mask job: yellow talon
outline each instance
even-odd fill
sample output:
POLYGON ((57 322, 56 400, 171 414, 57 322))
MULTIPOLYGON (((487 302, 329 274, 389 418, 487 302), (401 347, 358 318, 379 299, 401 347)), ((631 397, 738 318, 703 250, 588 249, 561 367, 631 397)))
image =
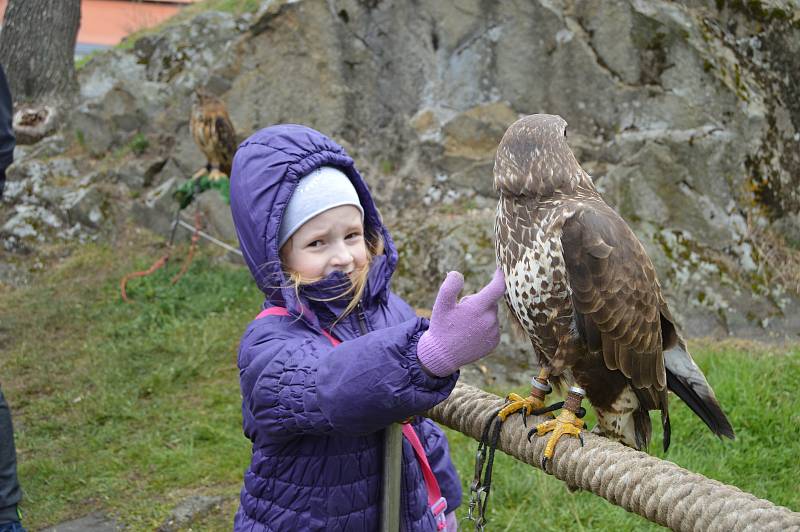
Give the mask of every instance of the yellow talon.
POLYGON ((537 398, 531 396, 524 398, 515 393, 511 393, 507 396, 506 400, 509 404, 502 408, 497 414, 501 421, 505 421, 508 416, 522 409, 525 409, 525 415, 530 415, 534 409, 542 408, 544 405, 543 401, 537 398))
POLYGON ((227 175, 218 169, 214 168, 209 172, 208 177, 209 181, 215 181, 223 179, 227 179, 228 177, 227 175))
POLYGON ((558 417, 540 424, 536 428, 537 435, 541 436, 549 432, 553 433, 547 443, 544 453, 544 458, 548 460, 552 459, 556 444, 561 437, 566 434, 578 437, 580 437, 580 432, 584 425, 584 421, 578 418, 574 413, 567 410, 562 410, 558 417))

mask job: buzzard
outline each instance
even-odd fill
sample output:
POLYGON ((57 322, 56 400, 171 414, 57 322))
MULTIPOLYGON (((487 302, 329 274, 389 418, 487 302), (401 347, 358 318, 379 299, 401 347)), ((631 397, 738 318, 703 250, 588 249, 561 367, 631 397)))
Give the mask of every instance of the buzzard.
POLYGON ((523 117, 508 128, 497 150, 494 169, 494 185, 499 194, 495 229, 497 258, 506 278, 506 301, 511 313, 532 342, 540 372, 534 380, 530 398, 511 395, 499 418, 521 410, 526 414, 542 406, 551 384, 571 386, 560 416, 537 426, 528 437, 553 432, 544 453, 543 466, 552 458, 556 442, 564 434, 579 436, 583 424, 580 403, 585 395, 597 412, 596 432, 640 450, 647 448, 651 435, 650 410, 660 410, 666 451, 670 438, 667 390, 675 392, 716 435, 734 438, 734 432, 702 372, 690 356, 664 298, 652 262, 628 225, 602 198, 568 146, 566 136, 567 122, 559 116, 542 114, 523 117))
POLYGON ((190 121, 190 129, 194 140, 207 159, 207 165, 195 173, 193 178, 198 178, 207 172, 210 180, 217 180, 229 176, 233 158, 236 148, 236 140, 235 131, 223 102, 207 90, 201 87, 195 90, 190 121))

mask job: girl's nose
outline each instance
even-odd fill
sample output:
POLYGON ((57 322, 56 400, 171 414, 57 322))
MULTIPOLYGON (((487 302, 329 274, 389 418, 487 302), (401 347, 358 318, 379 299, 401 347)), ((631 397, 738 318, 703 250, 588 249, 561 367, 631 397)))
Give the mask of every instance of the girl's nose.
POLYGON ((347 246, 343 243, 339 243, 336 247, 334 254, 331 259, 331 264, 336 266, 345 265, 349 264, 353 259, 353 257, 347 246))

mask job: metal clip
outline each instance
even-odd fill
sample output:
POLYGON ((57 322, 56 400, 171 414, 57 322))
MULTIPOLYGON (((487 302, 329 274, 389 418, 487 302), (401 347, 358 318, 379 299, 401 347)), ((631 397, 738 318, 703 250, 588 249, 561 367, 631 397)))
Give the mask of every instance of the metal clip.
POLYGON ((486 523, 485 515, 484 514, 486 506, 486 502, 488 497, 488 492, 485 487, 480 487, 477 491, 477 501, 476 505, 477 509, 478 517, 475 521, 475 529, 480 531, 484 530, 486 523))
POLYGON ((478 451, 476 452, 475 465, 475 472, 474 476, 473 485, 480 485, 480 480, 482 475, 485 458, 486 454, 482 446, 479 445, 478 451))

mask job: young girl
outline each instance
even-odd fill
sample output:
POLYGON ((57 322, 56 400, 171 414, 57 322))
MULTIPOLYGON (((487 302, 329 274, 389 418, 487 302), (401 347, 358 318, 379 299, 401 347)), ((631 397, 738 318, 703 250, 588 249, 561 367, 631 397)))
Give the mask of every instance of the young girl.
MULTIPOLYGON (((412 309, 389 289, 398 255, 367 188, 349 156, 339 145, 313 129, 296 125, 280 125, 256 132, 238 148, 233 164, 230 193, 232 213, 242 252, 259 288, 265 293, 264 311, 248 326, 241 340, 239 358, 244 433, 253 442, 251 463, 246 473, 234 525, 235 531, 377 530, 380 522, 383 449, 383 428, 416 415, 444 400, 455 386, 459 367, 488 354, 498 344, 497 302, 505 290, 502 275, 498 273, 482 291, 457 302, 464 278, 457 272, 450 272, 440 288, 430 321, 416 317, 412 309)), ((454 511, 461 501, 461 485, 449 456, 445 435, 431 420, 416 416, 410 424, 447 504, 431 505, 423 471, 427 471, 408 437, 403 439, 401 529, 431 531, 444 528, 456 530, 454 511)))

